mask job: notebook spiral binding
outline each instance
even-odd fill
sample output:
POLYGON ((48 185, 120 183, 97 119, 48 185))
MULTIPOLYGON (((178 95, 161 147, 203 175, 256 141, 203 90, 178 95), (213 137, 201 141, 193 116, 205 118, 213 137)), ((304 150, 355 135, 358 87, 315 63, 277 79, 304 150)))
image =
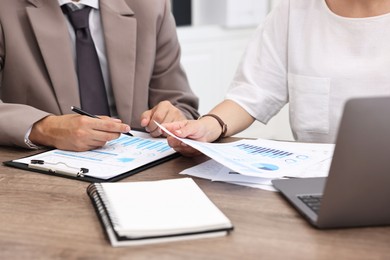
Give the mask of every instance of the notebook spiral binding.
POLYGON ((112 224, 110 221, 107 210, 105 207, 104 203, 101 198, 98 191, 97 184, 90 184, 87 189, 87 192, 91 199, 100 219, 102 224, 107 232, 107 236, 110 236, 109 231, 110 230, 112 230, 112 224))
POLYGON ((115 230, 115 226, 119 226, 117 224, 118 222, 113 211, 112 210, 109 206, 109 204, 104 194, 104 192, 100 183, 93 183, 88 186, 87 191, 91 198, 94 203, 94 204, 99 216, 101 217, 101 220, 106 229, 115 230))

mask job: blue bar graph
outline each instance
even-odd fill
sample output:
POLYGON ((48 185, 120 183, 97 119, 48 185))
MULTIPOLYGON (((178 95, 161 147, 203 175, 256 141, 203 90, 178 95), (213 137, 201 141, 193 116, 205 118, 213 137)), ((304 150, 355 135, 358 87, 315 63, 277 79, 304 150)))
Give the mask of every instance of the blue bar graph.
POLYGON ((236 147, 245 152, 252 155, 258 155, 266 157, 275 158, 284 158, 289 156, 293 154, 293 153, 276 149, 269 148, 252 145, 244 144, 239 144, 234 147, 236 147))
POLYGON ((115 145, 119 144, 125 147, 134 148, 138 150, 146 150, 153 151, 161 153, 171 149, 169 145, 165 142, 157 140, 140 138, 138 137, 131 137, 129 140, 129 137, 122 137, 118 139, 111 142, 110 141, 110 145, 115 145))

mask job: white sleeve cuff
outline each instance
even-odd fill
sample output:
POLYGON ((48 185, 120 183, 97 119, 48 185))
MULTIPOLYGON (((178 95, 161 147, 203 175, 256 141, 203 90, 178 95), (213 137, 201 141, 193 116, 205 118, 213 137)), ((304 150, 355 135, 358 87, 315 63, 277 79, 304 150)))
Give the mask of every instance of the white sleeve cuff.
POLYGON ((40 149, 41 147, 36 145, 30 141, 29 136, 31 132, 32 128, 31 126, 25 135, 24 140, 24 141, 27 146, 31 149, 40 149))

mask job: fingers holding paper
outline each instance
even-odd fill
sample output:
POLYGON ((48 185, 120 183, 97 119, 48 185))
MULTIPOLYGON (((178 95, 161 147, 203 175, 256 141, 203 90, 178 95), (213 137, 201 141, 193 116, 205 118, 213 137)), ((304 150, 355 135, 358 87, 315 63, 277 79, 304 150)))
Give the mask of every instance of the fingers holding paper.
POLYGON ((104 146, 107 142, 115 139, 119 137, 121 133, 125 133, 130 131, 130 126, 122 123, 121 120, 103 116, 95 118, 80 115, 68 114, 70 115, 54 116, 48 116, 37 122, 33 126, 29 137, 30 141, 37 145, 40 145, 54 147, 59 149, 75 151, 85 151, 98 148, 104 146))
MULTIPOLYGON (((199 141, 207 141, 207 130, 205 126, 201 122, 197 120, 186 120, 170 123, 166 123, 162 125, 173 134, 181 138, 187 138, 199 141)), ((199 155, 200 152, 177 139, 169 135, 167 138, 168 143, 173 149, 182 154, 189 157, 199 155)))

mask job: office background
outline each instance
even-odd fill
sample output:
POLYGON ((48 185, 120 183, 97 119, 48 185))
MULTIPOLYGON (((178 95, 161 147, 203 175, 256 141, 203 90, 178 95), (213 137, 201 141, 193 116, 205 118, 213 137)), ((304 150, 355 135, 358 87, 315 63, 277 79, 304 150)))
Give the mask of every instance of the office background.
MULTIPOLYGON (((200 114, 206 113, 215 105, 222 100, 229 86, 241 57, 250 38, 256 28, 264 19, 268 13, 280 0, 172 0, 172 7, 178 26, 178 35, 182 48, 182 64, 187 73, 191 85, 194 91, 200 98, 200 114)), ((289 124, 288 109, 287 105, 281 112, 266 125, 256 122, 248 129, 237 135, 243 137, 259 137, 286 140, 293 140, 289 124)))

